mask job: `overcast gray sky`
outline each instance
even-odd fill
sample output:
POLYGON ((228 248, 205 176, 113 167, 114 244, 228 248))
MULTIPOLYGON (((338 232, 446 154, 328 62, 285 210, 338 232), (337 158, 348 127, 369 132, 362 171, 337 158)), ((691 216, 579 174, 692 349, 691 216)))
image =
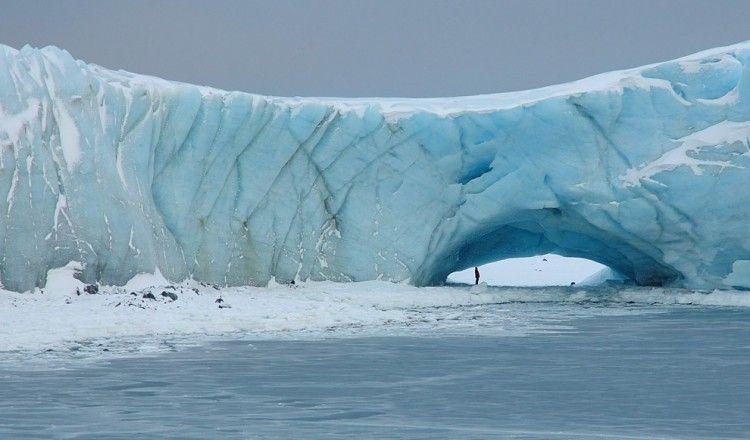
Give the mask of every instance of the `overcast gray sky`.
POLYGON ((320 1, 163 0, 133 1, 90 0, 0 0, 0 42, 14 47, 54 45, 65 48, 77 58, 110 67, 228 89, 278 95, 323 96, 442 96, 475 94, 531 88, 568 81, 604 71, 635 66, 685 55, 700 50, 750 39, 750 1, 735 0, 677 1, 642 0, 624 1, 479 1, 340 0, 320 1))

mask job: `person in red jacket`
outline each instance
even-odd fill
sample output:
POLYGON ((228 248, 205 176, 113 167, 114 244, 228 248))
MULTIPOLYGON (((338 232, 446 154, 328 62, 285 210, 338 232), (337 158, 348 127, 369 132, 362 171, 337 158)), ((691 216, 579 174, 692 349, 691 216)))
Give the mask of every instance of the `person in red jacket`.
POLYGON ((480 277, 480 273, 478 269, 478 267, 475 267, 474 273, 475 275, 475 285, 478 285, 480 277))

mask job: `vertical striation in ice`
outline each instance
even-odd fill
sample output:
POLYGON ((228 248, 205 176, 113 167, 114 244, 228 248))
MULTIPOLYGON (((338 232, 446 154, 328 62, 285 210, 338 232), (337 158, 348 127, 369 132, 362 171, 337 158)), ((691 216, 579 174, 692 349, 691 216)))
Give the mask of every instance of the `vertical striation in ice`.
POLYGON ((173 281, 189 277, 216 284, 265 284, 269 279, 406 280, 418 285, 440 283, 454 270, 505 258, 552 252, 600 261, 641 284, 669 283, 702 288, 750 287, 750 81, 750 42, 663 63, 531 91, 461 98, 397 99, 278 98, 192 86, 86 64, 55 47, 14 49, 0 45, 0 283, 7 289, 24 290, 43 285, 48 270, 76 261, 83 263, 83 281, 122 284, 136 274, 158 270, 173 281))

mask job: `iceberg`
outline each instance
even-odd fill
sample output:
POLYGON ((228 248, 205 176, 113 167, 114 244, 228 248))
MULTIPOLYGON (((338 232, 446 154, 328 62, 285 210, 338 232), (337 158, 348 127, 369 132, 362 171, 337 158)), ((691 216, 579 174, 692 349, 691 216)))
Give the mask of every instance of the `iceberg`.
POLYGON ((160 273, 169 280, 187 279, 222 285, 265 285, 269 280, 406 281, 418 286, 441 284, 452 271, 501 259, 552 253, 595 260, 640 285, 669 285, 703 289, 750 288, 750 43, 740 43, 674 60, 530 91, 452 98, 408 99, 382 98, 286 98, 225 91, 108 69, 78 61, 63 49, 0 46, 0 285, 19 292, 45 285, 48 271, 79 261, 81 282, 121 285, 140 273, 160 273))

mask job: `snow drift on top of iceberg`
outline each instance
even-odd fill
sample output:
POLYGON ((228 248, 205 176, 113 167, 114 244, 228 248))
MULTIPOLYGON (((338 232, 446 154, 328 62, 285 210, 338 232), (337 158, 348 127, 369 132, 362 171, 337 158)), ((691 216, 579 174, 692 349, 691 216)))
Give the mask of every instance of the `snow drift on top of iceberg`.
POLYGON ((215 284, 264 284, 270 279, 362 280, 373 279, 406 280, 418 285, 441 283, 451 271, 500 259, 552 252, 596 260, 641 284, 671 284, 695 287, 750 287, 750 170, 750 92, 748 78, 749 42, 696 54, 679 60, 600 75, 572 83, 523 92, 456 98, 414 99, 278 98, 192 86, 87 64, 54 47, 14 49, 0 45, 0 282, 6 289, 25 290, 44 285, 48 270, 81 261, 83 281, 122 285, 136 274, 160 272, 173 281, 188 277, 215 284))

